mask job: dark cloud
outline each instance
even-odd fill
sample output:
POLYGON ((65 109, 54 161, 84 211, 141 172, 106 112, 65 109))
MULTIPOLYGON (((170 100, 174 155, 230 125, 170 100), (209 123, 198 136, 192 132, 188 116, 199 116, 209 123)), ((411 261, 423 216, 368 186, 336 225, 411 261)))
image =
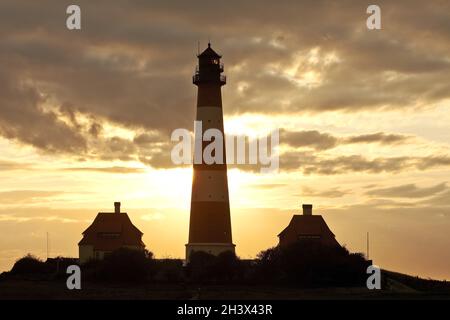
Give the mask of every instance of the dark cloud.
POLYGON ((388 134, 381 132, 371 134, 366 134, 353 136, 343 139, 344 142, 349 144, 356 143, 378 143, 387 145, 401 143, 410 139, 412 137, 398 134, 388 134))
POLYGON ((137 157, 140 162, 144 164, 152 167, 157 169, 161 169, 174 168, 175 166, 171 158, 171 152, 173 147, 175 146, 176 142, 171 143, 161 138, 154 140, 156 138, 152 135, 139 135, 133 140, 137 143, 139 150, 137 157))
MULTIPOLYGON (((450 155, 416 157, 412 156, 386 157, 379 157, 371 159, 362 155, 348 155, 336 156, 318 152, 294 151, 290 150, 279 154, 280 171, 299 171, 305 174, 315 174, 326 175, 343 174, 355 172, 372 173, 380 173, 384 172, 395 173, 411 170, 416 170, 420 171, 450 166, 450 155)), ((281 134, 280 141, 295 147, 309 147, 322 151, 342 144, 365 143, 394 144, 405 142, 413 137, 408 136, 380 133, 346 137, 337 137, 315 131, 291 132, 285 131, 281 134), (282 140, 284 136, 289 138, 282 140)), ((128 156, 152 167, 166 169, 176 167, 171 158, 171 151, 176 142, 160 142, 152 135, 148 136, 144 134, 135 137, 135 153, 128 156)), ((259 172, 263 166, 259 163, 254 165, 248 164, 248 150, 246 150, 246 164, 229 164, 228 167, 251 172, 259 172)))
POLYGON ((307 131, 296 131, 298 132, 282 130, 280 133, 280 142, 287 144, 293 147, 309 147, 313 148, 317 150, 321 150, 330 149, 336 147, 339 139, 327 133, 321 133, 315 130, 307 131))
POLYGON ((382 172, 396 173, 409 170, 423 170, 440 167, 446 167, 450 166, 450 156, 432 157, 387 157, 385 158, 381 157, 370 159, 360 155, 329 157, 321 155, 320 156, 305 152, 288 152, 280 155, 280 170, 298 170, 306 174, 313 174, 328 175, 352 173, 358 172, 365 173, 384 173, 382 172))
POLYGON ((131 140, 125 139, 118 137, 113 137, 103 140, 100 145, 98 149, 94 149, 93 152, 97 153, 96 156, 98 155, 101 160, 115 160, 130 161, 135 159, 134 155, 135 155, 137 151, 137 147, 131 140))
MULTIPOLYGON (((170 165, 166 136, 175 128, 191 128, 195 110, 195 89, 190 80, 196 61, 197 41, 212 37, 213 47, 223 54, 229 82, 224 88, 224 111, 228 114, 249 112, 295 114, 337 110, 341 111, 411 109, 435 103, 450 97, 450 63, 448 59, 450 30, 447 13, 450 8, 449 2, 430 3, 419 1, 378 1, 382 9, 383 30, 379 32, 368 31, 365 26, 367 4, 356 1, 285 1, 207 2, 187 3, 183 1, 120 1, 114 6, 108 1, 77 1, 82 9, 82 31, 68 31, 65 27, 65 10, 68 3, 55 0, 45 0, 37 3, 21 0, 0 2, 0 61, 2 68, 0 79, 0 135, 50 153, 76 155, 81 158, 138 160, 156 167, 166 167, 170 165), (103 122, 123 125, 137 133, 134 141, 116 137, 103 137, 103 122), (78 116, 88 117, 88 123, 79 122, 78 116)), ((345 138, 315 131, 286 134, 293 144, 324 151, 342 143, 372 143, 388 144, 404 142, 405 136, 380 133, 345 138)), ((389 160, 378 169, 376 164, 354 158, 342 158, 363 170, 382 171, 400 164, 403 160, 389 160)), ((433 158, 419 164, 425 168, 446 164, 446 159, 433 158)))
POLYGON ((437 207, 446 208, 448 209, 443 212, 446 214, 450 216, 449 212, 450 208, 450 190, 446 190, 448 191, 442 192, 440 193, 435 195, 429 199, 425 200, 420 204, 425 205, 433 205, 437 207))
POLYGON ((450 157, 448 156, 433 156, 425 158, 424 158, 422 162, 418 164, 418 168, 422 170, 428 169, 430 168, 446 166, 450 166, 450 157))
POLYGON ((259 1, 216 3, 201 1, 194 4, 181 1, 166 2, 120 1, 117 6, 111 6, 108 1, 79 1, 83 17, 83 29, 79 32, 69 32, 64 25, 66 3, 58 1, 41 1, 38 5, 20 1, 2 1, 0 9, 2 39, 1 54, 3 59, 10 58, 10 68, 33 79, 40 88, 62 103, 70 103, 83 112, 98 114, 119 123, 164 129, 190 124, 187 120, 193 118, 195 89, 189 81, 195 61, 196 42, 211 36, 229 67, 244 66, 229 72, 228 111, 244 111, 258 107, 268 111, 291 93, 295 93, 291 107, 275 110, 288 112, 302 110, 325 110, 373 107, 392 105, 407 107, 407 102, 426 96, 432 99, 440 99, 447 82, 434 80, 434 88, 428 84, 431 76, 441 80, 448 77, 449 62, 442 53, 449 47, 445 42, 433 41, 425 35, 432 33, 443 40, 449 38, 450 32, 446 14, 449 4, 441 2, 439 11, 434 4, 417 1, 379 2, 383 13, 383 32, 371 32, 365 29, 366 4, 355 1, 342 1, 338 5, 330 1, 286 1, 281 4, 259 1), (322 73, 325 81, 319 88, 299 88, 278 74, 268 74, 265 69, 271 65, 290 66, 298 55, 306 55, 312 48, 319 48, 319 61, 301 63, 297 68, 297 76, 313 69, 322 73), (248 94, 252 99, 243 99, 234 91, 241 80, 249 84, 248 94), (388 82, 383 80, 385 71, 402 73, 409 77, 388 82), (337 65, 329 64, 325 55, 333 51, 342 61, 337 65), (240 15, 236 15, 235 8, 239 8, 240 15), (416 10, 404 10, 413 6, 416 10), (406 101, 406 93, 412 93, 406 101), (423 81, 415 75, 424 76, 423 81))
POLYGON ((295 148, 304 147, 308 147, 317 150, 325 150, 334 148, 339 145, 352 144, 377 143, 384 145, 403 143, 412 138, 409 136, 397 134, 389 134, 381 132, 370 134, 355 135, 347 137, 340 137, 334 136, 328 133, 322 133, 316 130, 304 131, 293 131, 281 130, 280 135, 280 142, 295 148))
POLYGON ((93 123, 92 123, 90 127, 88 132, 94 137, 97 138, 103 130, 103 128, 100 123, 95 122, 93 123))
POLYGON ((50 152, 78 153, 84 151, 86 147, 86 142, 83 136, 75 129, 58 119, 57 115, 53 112, 43 110, 42 105, 46 99, 38 91, 34 86, 16 78, 5 70, 0 77, 0 135, 9 139, 32 145, 42 150, 50 152))
POLYGON ((372 196, 380 197, 399 198, 421 198, 433 196, 446 190, 448 190, 446 183, 442 183, 434 186, 421 188, 416 186, 416 184, 408 184, 399 186, 373 189, 366 192, 367 195, 372 196))

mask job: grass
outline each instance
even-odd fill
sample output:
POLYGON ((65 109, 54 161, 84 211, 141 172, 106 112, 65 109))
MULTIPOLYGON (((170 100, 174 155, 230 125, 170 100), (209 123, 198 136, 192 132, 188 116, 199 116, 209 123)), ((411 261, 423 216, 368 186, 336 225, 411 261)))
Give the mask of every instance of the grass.
POLYGON ((222 300, 233 299, 257 299, 280 300, 303 299, 426 299, 450 299, 450 291, 432 291, 406 290, 402 288, 392 287, 386 290, 369 290, 365 288, 333 288, 305 289, 282 287, 226 285, 209 285, 203 286, 179 284, 157 284, 153 283, 141 284, 103 284, 87 282, 82 283, 82 290, 67 290, 64 279, 58 280, 29 280, 11 278, 0 281, 0 299, 43 299, 70 300, 74 299, 93 300, 115 299, 124 300, 161 300, 218 299, 222 300))

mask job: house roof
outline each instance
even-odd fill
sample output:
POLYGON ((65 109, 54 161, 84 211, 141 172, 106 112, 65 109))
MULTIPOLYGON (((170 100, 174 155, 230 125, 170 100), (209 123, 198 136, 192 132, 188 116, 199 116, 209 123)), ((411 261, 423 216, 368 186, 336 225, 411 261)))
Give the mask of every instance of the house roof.
POLYGON ((329 228, 321 215, 294 215, 291 220, 288 226, 279 233, 278 236, 279 237, 288 230, 291 230, 297 234, 306 235, 322 235, 329 234, 334 237, 335 236, 329 228))
POLYGON ((83 233, 83 238, 79 243, 79 245, 93 245, 95 250, 112 251, 124 246, 145 246, 141 239, 143 234, 137 227, 135 227, 126 213, 119 213, 99 212, 93 222, 83 233), (101 234, 119 234, 117 237, 113 236, 101 236, 101 234))

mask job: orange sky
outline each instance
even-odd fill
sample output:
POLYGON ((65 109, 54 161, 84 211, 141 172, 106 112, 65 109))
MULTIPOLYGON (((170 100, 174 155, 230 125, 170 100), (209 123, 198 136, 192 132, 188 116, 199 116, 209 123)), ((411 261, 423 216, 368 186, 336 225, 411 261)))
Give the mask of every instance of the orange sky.
POLYGON ((238 256, 248 258, 277 243, 277 235, 300 210, 302 203, 313 203, 315 214, 322 214, 339 241, 353 251, 366 252, 366 231, 371 235, 370 258, 381 267, 410 274, 442 279, 450 277, 450 129, 450 30, 448 22, 449 3, 440 1, 378 1, 382 11, 382 30, 368 31, 365 25, 365 5, 358 1, 308 1, 203 3, 122 1, 120 8, 105 1, 79 1, 83 19, 81 31, 68 31, 65 27, 65 2, 48 0, 37 2, 7 0, 0 3, 0 62, 2 66, 0 83, 0 270, 8 270, 16 259, 29 252, 46 258, 46 232, 50 234, 50 255, 76 256, 81 234, 99 211, 112 211, 114 201, 120 201, 136 226, 144 232, 144 241, 157 257, 182 257, 187 239, 191 178, 191 168, 174 166, 170 160, 170 133, 177 128, 193 129, 196 87, 190 83, 196 62, 197 40, 204 47, 209 36, 215 49, 223 55, 227 84, 223 89, 225 132, 231 134, 263 135, 272 129, 280 129, 280 172, 262 174, 248 167, 229 170, 233 236, 238 256))

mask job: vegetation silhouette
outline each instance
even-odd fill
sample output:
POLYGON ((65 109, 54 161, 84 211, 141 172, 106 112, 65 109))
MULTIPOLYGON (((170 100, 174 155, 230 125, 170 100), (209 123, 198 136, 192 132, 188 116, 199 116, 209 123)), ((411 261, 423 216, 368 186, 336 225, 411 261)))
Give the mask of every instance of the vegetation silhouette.
POLYGON ((344 286, 348 287, 357 286, 364 286, 367 278, 366 270, 370 263, 359 253, 351 253, 344 247, 328 246, 316 241, 304 239, 287 246, 270 248, 258 254, 255 273, 256 282, 261 283, 307 287, 313 287, 344 286))
POLYGON ((145 251, 123 248, 114 251, 102 260, 91 260, 82 266, 83 275, 87 280, 107 282, 140 282, 149 280, 154 273, 155 265, 153 258, 153 254, 149 251, 145 251))
POLYGON ((46 274, 50 273, 51 269, 49 267, 45 262, 38 258, 28 253, 27 255, 17 260, 13 266, 11 270, 11 274, 16 275, 33 275, 40 274, 38 275, 46 274))
POLYGON ((414 297, 437 298, 448 297, 450 286, 448 281, 428 280, 382 269, 382 290, 368 290, 365 283, 367 279, 366 268, 372 262, 366 260, 362 254, 349 252, 345 247, 328 246, 311 239, 305 239, 290 245, 273 247, 260 252, 256 259, 240 259, 232 252, 225 252, 217 256, 202 252, 193 252, 187 265, 180 259, 154 259, 151 252, 124 248, 113 252, 101 260, 93 260, 81 265, 83 290, 77 293, 68 292, 65 285, 67 266, 78 263, 77 259, 59 257, 47 259, 45 262, 29 254, 18 260, 10 271, 0 274, 1 289, 0 297, 47 297, 60 298, 65 297, 104 298, 117 297, 109 284, 117 286, 126 297, 156 298, 167 297, 178 299, 213 297, 224 297, 230 294, 239 294, 249 298, 270 296, 274 298, 308 296, 318 297, 323 294, 337 298, 341 296, 372 293, 370 297, 414 297), (302 289, 321 288, 319 292, 302 289), (354 288, 342 291, 339 287, 354 288), (265 290, 270 287, 277 290, 265 290))
POLYGON ((167 258, 165 259, 154 259, 155 265, 155 272, 152 278, 153 282, 164 283, 183 283, 186 279, 186 278, 183 266, 183 259, 171 259, 167 258))
MULTIPOLYGON (((185 267, 180 259, 165 259, 155 260, 151 252, 122 248, 112 252, 102 260, 91 260, 81 266, 83 279, 95 282, 137 282, 182 284, 186 283, 211 284, 240 284, 306 287, 343 287, 364 286, 367 278, 366 269, 370 262, 366 260, 362 254, 351 253, 344 247, 338 247, 328 246, 313 240, 302 240, 290 245, 273 247, 260 252, 255 260, 242 260, 230 251, 223 252, 217 256, 200 251, 193 251, 189 261, 185 267)), ((50 274, 60 277, 66 277, 65 271, 68 265, 77 263, 75 259, 61 258, 49 259, 45 262, 31 255, 27 255, 16 262, 11 271, 10 275, 35 275, 39 277, 50 274)))
POLYGON ((205 283, 210 283, 235 282, 241 278, 243 267, 241 260, 231 251, 226 251, 221 253, 217 256, 201 251, 193 251, 190 256, 190 260, 186 267, 186 273, 187 277, 190 282, 205 283))
POLYGON ((73 258, 67 258, 58 256, 54 258, 48 258, 45 262, 42 260, 28 253, 27 255, 17 260, 13 266, 9 274, 17 278, 40 279, 45 280, 60 279, 64 279, 68 277, 66 271, 68 266, 78 264, 77 259, 73 258))
POLYGON ((328 246, 313 240, 301 240, 291 245, 280 247, 273 247, 259 253, 256 260, 240 260, 233 252, 224 252, 217 256, 202 252, 193 252, 186 268, 186 275, 189 282, 202 283, 228 283, 272 285, 306 287, 344 287, 364 286, 367 278, 366 270, 370 263, 360 253, 351 253, 344 247, 328 246))

